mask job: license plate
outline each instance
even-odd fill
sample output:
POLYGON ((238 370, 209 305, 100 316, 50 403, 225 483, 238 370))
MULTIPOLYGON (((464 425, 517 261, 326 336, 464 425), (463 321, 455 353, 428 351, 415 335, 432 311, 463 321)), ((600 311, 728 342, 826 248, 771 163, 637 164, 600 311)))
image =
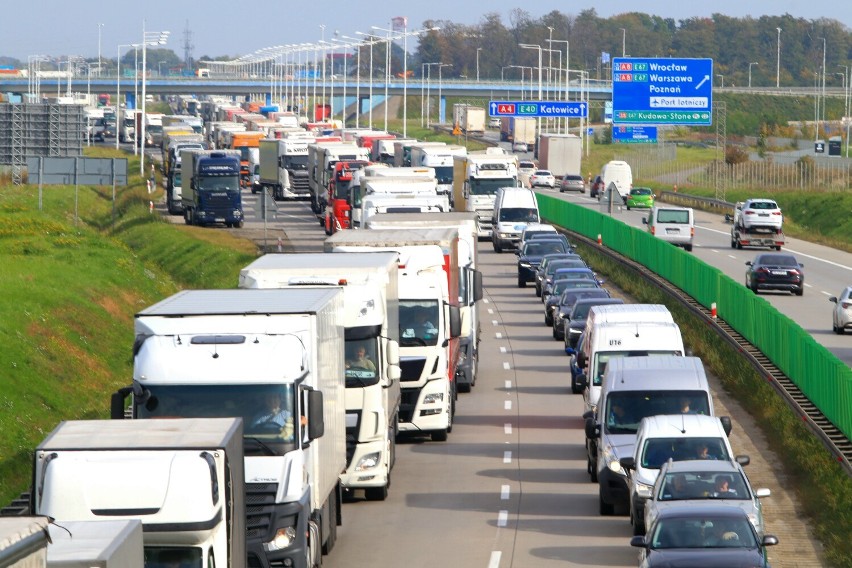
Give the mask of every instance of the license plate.
POLYGON ((772 275, 781 276, 787 276, 787 271, 781 270, 772 270, 771 273, 772 275))
POLYGON ((225 219, 223 218, 216 218, 215 221, 218 222, 225 222, 225 219))
POLYGON ((767 213, 759 213, 758 216, 763 217, 767 217, 770 215, 767 213))
POLYGON ((666 231, 667 234, 677 234, 680 232, 679 229, 673 228, 667 228, 666 231))

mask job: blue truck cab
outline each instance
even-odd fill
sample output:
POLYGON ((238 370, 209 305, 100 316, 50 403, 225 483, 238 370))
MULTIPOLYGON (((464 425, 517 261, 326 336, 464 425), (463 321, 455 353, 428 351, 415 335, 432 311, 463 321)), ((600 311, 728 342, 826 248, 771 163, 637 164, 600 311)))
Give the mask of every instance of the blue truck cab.
POLYGON ((189 191, 182 191, 185 223, 191 225, 208 225, 222 223, 229 227, 242 227, 244 222, 241 198, 240 177, 240 157, 237 151, 187 149, 182 152, 182 167, 185 177, 191 175, 189 191))

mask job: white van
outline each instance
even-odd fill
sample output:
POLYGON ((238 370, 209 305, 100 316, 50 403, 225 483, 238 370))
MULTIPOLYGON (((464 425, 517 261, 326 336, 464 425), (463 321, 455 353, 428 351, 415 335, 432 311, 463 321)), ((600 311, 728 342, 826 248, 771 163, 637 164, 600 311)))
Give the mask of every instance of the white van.
POLYGON ((628 163, 623 161, 613 160, 604 165, 601 174, 604 192, 610 188, 610 184, 614 184, 619 194, 625 202, 628 195, 633 184, 632 170, 628 163))
POLYGON ((671 459, 675 461, 694 460, 702 451, 708 455, 701 459, 736 461, 742 465, 749 464, 749 456, 735 456, 728 438, 731 431, 731 420, 727 417, 717 417, 695 414, 669 414, 649 416, 642 419, 637 430, 633 456, 621 458, 619 462, 620 467, 629 472, 628 484, 630 495, 631 518, 639 519, 644 524, 644 503, 649 498, 662 464, 671 459))
POLYGON ((521 235, 528 225, 539 222, 539 211, 535 192, 531 189, 519 187, 504 187, 497 190, 492 218, 492 241, 494 249, 498 253, 508 246, 517 247, 521 239, 521 235))
POLYGON ((649 215, 642 220, 652 235, 676 246, 681 246, 687 251, 692 251, 694 235, 694 214, 693 209, 668 205, 654 205, 651 209, 649 215))
MULTIPOLYGON (((639 422, 645 417, 660 414, 686 413, 713 416, 714 410, 712 396, 702 361, 698 357, 676 356, 663 356, 615 358, 609 362, 602 381, 601 396, 596 412, 586 414, 585 430, 587 437, 587 469, 593 482, 599 482, 600 514, 611 514, 615 508, 626 509, 630 505, 627 473, 620 465, 620 458, 633 456, 639 422)), ((632 517, 641 523, 644 516, 632 517)))
POLYGON ((595 411, 600 395, 602 378, 608 362, 614 358, 659 355, 671 355, 684 356, 685 350, 680 330, 666 307, 658 304, 625 304, 619 305, 594 306, 590 310, 585 329, 586 337, 583 351, 578 354, 578 364, 583 371, 578 378, 578 383, 584 390, 585 411, 595 411))

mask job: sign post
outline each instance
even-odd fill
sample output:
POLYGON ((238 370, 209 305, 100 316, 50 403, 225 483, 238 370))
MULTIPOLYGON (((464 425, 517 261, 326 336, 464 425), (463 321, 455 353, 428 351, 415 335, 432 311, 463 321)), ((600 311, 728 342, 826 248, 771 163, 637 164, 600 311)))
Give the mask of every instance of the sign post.
POLYGON ((613 58, 613 123, 638 125, 649 124, 708 126, 712 124, 712 93, 713 59, 699 59, 613 58))

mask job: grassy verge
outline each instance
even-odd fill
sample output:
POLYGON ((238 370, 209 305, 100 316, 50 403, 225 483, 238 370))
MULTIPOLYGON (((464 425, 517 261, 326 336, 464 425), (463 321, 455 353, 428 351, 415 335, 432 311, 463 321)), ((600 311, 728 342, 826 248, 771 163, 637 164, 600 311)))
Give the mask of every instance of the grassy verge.
POLYGON ((825 555, 832 567, 852 567, 852 543, 848 537, 852 532, 852 480, 775 391, 728 343, 721 341, 714 331, 700 318, 666 295, 658 288, 647 283, 633 270, 619 265, 590 247, 580 243, 577 249, 597 271, 640 302, 666 304, 681 326, 684 341, 714 374, 720 378, 726 391, 736 398, 755 420, 773 449, 778 453, 794 481, 791 489, 797 492, 805 508, 804 513, 812 520, 816 535, 823 542, 825 555))
MULTIPOLYGON (((0 503, 7 503, 29 486, 32 450, 62 419, 107 418, 110 392, 129 383, 132 373, 133 314, 184 287, 234 287, 239 269, 255 258, 254 245, 231 237, 227 232, 171 225, 148 212, 149 195, 144 182, 138 175, 139 161, 130 158, 131 184, 117 190, 114 218, 111 187, 79 187, 76 198, 73 186, 44 186, 41 211, 37 187, 0 184, 0 298, 0 337, 4 346, 0 354, 0 503)), ((90 155, 124 157, 102 148, 90 155)))

